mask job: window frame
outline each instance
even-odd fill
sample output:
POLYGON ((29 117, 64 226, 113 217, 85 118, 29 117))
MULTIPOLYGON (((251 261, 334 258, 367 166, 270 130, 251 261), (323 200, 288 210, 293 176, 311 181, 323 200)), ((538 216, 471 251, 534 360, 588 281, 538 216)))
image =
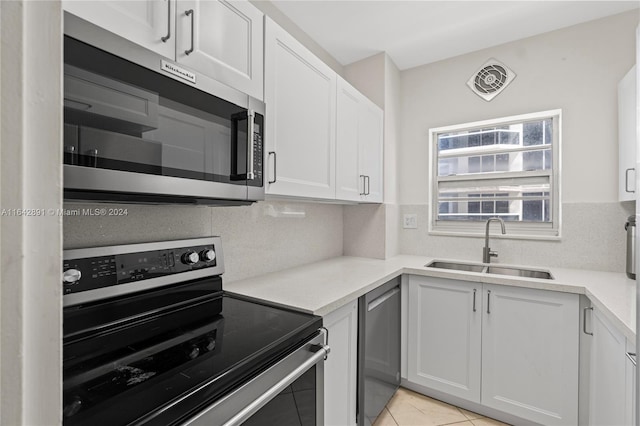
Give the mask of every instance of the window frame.
MULTIPOLYGON (((552 140, 551 144, 552 168, 548 173, 551 222, 547 223, 505 221, 507 233, 503 235, 491 234, 502 238, 552 240, 560 240, 562 227, 561 184, 562 109, 550 110, 459 124, 429 129, 429 155, 431 168, 429 174, 429 215, 428 234, 433 235, 462 236, 484 236, 486 221, 454 220, 438 220, 439 201, 439 182, 455 180, 468 181, 473 179, 455 176, 438 176, 438 135, 442 133, 448 133, 487 127, 495 127, 543 119, 551 119, 553 124, 552 140)), ((526 177, 527 171, 520 172, 502 172, 504 177, 526 177)), ((544 170, 534 174, 538 175, 545 174, 544 170)), ((490 147, 485 154, 492 154, 490 147)), ((524 152, 527 147, 521 147, 524 152)))

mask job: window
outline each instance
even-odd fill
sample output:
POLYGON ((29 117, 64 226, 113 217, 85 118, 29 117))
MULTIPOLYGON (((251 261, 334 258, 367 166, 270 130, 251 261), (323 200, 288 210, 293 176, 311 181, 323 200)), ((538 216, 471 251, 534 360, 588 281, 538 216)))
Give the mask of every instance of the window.
POLYGON ((430 153, 432 158, 430 232, 448 234, 484 234, 484 226, 487 218, 498 217, 507 222, 507 235, 533 238, 554 238, 560 236, 559 162, 561 110, 554 110, 481 122, 430 129, 430 153))

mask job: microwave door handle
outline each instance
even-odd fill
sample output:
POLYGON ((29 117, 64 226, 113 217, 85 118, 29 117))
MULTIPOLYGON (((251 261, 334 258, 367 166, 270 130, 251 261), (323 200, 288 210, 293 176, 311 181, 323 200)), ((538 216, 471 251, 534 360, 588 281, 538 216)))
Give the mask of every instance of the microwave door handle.
MULTIPOLYGON (((239 171, 240 161, 249 161, 244 159, 245 157, 240 158, 241 147, 246 146, 245 141, 239 139, 240 131, 240 122, 248 118, 248 113, 245 112, 232 114, 231 119, 231 137, 230 142, 231 146, 230 164, 230 179, 235 182, 243 181, 247 181, 247 174, 245 173, 240 174, 239 171)), ((246 153, 248 159, 248 152, 247 154, 246 153)))
POLYGON ((247 140, 248 138, 247 157, 247 180, 252 180, 255 178, 254 161, 254 118, 255 114, 253 110, 249 109, 247 113, 248 129, 247 140))

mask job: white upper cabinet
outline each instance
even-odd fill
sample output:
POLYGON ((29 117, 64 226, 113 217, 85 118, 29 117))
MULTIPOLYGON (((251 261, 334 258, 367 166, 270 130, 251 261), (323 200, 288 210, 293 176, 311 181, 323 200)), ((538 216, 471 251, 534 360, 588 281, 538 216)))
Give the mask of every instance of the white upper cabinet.
POLYGON ((177 4, 177 40, 176 57, 177 61, 193 68, 204 74, 235 88, 257 99, 263 99, 263 44, 264 14, 247 1, 197 1, 179 0, 177 4))
POLYGON ((103 0, 99 1, 64 1, 63 6, 65 10, 113 33, 169 58, 175 58, 175 0, 152 0, 136 1, 103 0))
POLYGON ((279 26, 267 17, 265 36, 265 101, 266 105, 265 144, 267 154, 266 193, 270 195, 330 199, 335 199, 335 167, 336 73, 279 26))
POLYGON ((382 202, 383 198, 382 183, 383 116, 382 110, 343 79, 338 76, 337 93, 336 156, 336 199, 341 200, 369 202, 382 202))
POLYGON ((257 99, 263 100, 263 41, 264 15, 248 1, 236 0, 232 1, 216 0, 197 1, 191 0, 144 0, 138 1, 101 0, 97 1, 64 1, 65 10, 135 43, 185 65, 195 70, 257 99))
POLYGON ((359 201, 365 192, 365 179, 359 169, 359 115, 361 107, 361 96, 359 92, 343 79, 338 76, 337 87, 337 109, 336 132, 336 200, 359 201))
POLYGON ((359 119, 359 150, 360 174, 364 176, 365 184, 364 195, 361 201, 375 203, 381 203, 383 199, 383 121, 384 117, 383 112, 380 108, 368 99, 364 98, 361 104, 359 119))
POLYGON ((618 84, 618 122, 619 174, 619 201, 635 200, 636 170, 637 116, 638 113, 636 101, 637 85, 636 66, 634 66, 618 84))

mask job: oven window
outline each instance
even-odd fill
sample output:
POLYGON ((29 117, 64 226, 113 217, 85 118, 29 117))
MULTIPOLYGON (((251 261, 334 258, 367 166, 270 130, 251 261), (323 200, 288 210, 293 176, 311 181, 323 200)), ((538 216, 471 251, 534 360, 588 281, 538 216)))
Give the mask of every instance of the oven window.
POLYGON ((316 426, 316 366, 306 372, 263 407, 245 422, 242 424, 245 426, 261 426, 268 425, 291 426, 316 426))
POLYGON ((248 110, 162 75, 65 36, 64 101, 64 125, 65 164, 236 184, 247 185, 248 110))

